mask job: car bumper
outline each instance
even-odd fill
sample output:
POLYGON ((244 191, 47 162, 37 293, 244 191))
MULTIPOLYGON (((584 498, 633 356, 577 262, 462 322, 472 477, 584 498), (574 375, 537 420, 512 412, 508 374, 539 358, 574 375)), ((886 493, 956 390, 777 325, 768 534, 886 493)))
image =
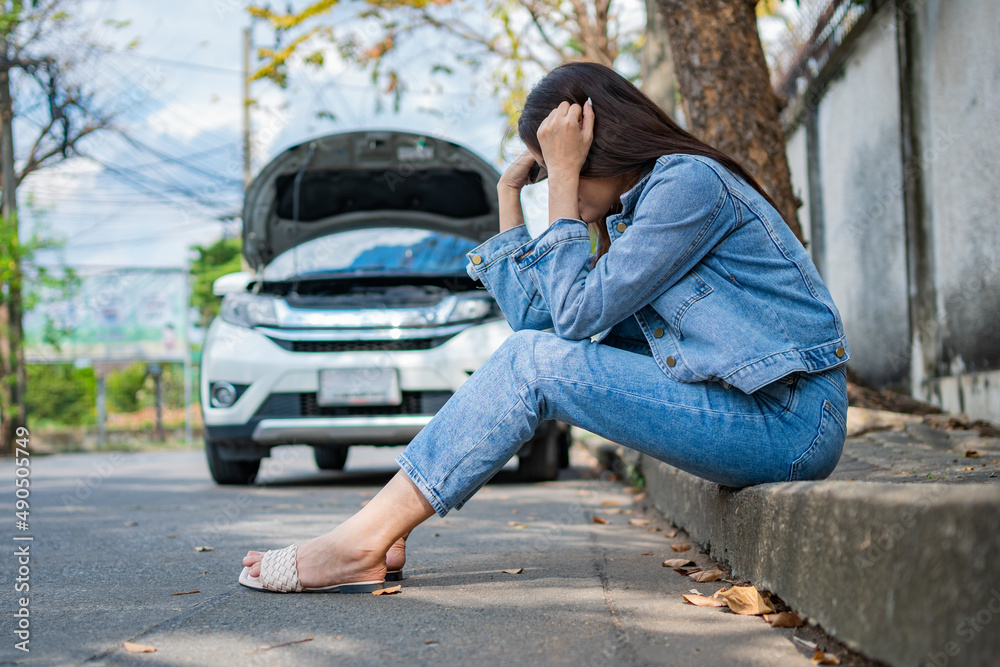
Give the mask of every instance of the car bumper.
POLYGON ((217 319, 212 325, 206 340, 201 372, 202 405, 207 439, 270 446, 281 444, 361 444, 390 445, 407 444, 432 417, 443 404, 512 332, 504 320, 489 322, 468 328, 431 349, 333 352, 295 352, 259 331, 238 327, 217 319), (320 369, 396 368, 404 402, 397 406, 326 407, 316 404, 320 369), (231 407, 220 408, 209 405, 209 386, 216 381, 226 381, 245 388, 231 407))

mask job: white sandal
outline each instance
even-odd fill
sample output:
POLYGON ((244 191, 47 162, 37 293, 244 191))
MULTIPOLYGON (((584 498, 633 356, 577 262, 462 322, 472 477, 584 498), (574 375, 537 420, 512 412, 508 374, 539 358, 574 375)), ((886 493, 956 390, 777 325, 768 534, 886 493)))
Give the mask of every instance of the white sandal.
POLYGON ((302 586, 297 574, 297 543, 279 550, 268 550, 262 557, 259 577, 252 577, 249 573, 249 568, 245 566, 239 577, 240 584, 251 589, 283 593, 296 592, 353 593, 370 593, 384 588, 384 580, 345 583, 324 587, 308 588, 302 586))

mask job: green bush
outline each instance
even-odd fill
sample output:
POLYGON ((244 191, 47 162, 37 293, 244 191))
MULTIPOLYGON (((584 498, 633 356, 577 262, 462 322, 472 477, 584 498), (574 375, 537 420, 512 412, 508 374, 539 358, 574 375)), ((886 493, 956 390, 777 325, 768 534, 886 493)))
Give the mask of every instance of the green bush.
POLYGON ((78 425, 91 425, 96 423, 96 379, 92 368, 77 368, 69 364, 28 364, 27 369, 27 392, 26 399, 29 424, 34 425, 41 421, 61 425, 73 426, 78 425))
POLYGON ((139 409, 146 380, 146 363, 136 362, 123 369, 110 372, 106 378, 107 406, 108 412, 119 413, 131 413, 139 409))

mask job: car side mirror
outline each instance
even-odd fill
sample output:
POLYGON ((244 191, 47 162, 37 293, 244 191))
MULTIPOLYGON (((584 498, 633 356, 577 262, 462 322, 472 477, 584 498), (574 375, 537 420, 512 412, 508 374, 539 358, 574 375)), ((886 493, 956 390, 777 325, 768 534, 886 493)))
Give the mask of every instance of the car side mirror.
POLYGON ((213 284, 213 294, 218 297, 222 297, 232 293, 245 292, 253 277, 253 273, 241 271, 224 275, 215 280, 213 284))

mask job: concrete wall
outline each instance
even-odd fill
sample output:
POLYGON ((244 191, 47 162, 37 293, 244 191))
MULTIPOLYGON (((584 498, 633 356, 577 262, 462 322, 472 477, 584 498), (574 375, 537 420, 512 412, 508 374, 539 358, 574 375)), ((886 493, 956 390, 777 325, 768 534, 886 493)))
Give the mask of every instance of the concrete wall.
MULTIPOLYGON (((824 276, 843 317, 845 329, 853 351, 853 365, 867 380, 882 385, 904 384, 908 374, 909 340, 905 246, 902 197, 902 179, 895 29, 886 30, 870 30, 862 37, 842 76, 831 83, 818 108, 819 147, 823 210, 824 276)), ((797 181, 805 182, 805 173, 797 181)))
POLYGON ((949 375, 1000 368, 1000 133, 1000 5, 994 0, 933 0, 923 5, 917 17, 921 32, 924 82, 928 112, 920 133, 925 137, 921 162, 926 166, 932 225, 934 232, 934 267, 939 312, 942 316, 942 374, 949 375))
POLYGON ((815 234, 822 230, 823 256, 817 261, 843 316, 854 354, 851 366, 864 378, 878 385, 909 389, 911 394, 974 417, 1000 420, 1000 113, 1000 2, 994 0, 927 0, 905 3, 910 38, 915 39, 915 133, 918 152, 906 171, 923 182, 922 219, 930 239, 930 288, 911 287, 932 300, 934 314, 910 326, 907 269, 907 225, 904 210, 900 76, 895 8, 890 2, 851 47, 850 55, 832 79, 826 77, 816 110, 815 137, 819 157, 808 154, 807 122, 788 133, 788 154, 794 189, 804 203, 799 218, 808 221, 810 195, 808 168, 810 157, 819 162, 822 220, 809 222, 815 234))
POLYGON ((809 216, 810 206, 809 188, 805 177, 808 170, 806 133, 804 125, 800 127, 786 137, 786 153, 792 177, 793 194, 801 200, 802 204, 798 210, 798 218, 807 249, 812 247, 812 233, 809 216), (801 178, 796 177, 801 173, 801 178))

